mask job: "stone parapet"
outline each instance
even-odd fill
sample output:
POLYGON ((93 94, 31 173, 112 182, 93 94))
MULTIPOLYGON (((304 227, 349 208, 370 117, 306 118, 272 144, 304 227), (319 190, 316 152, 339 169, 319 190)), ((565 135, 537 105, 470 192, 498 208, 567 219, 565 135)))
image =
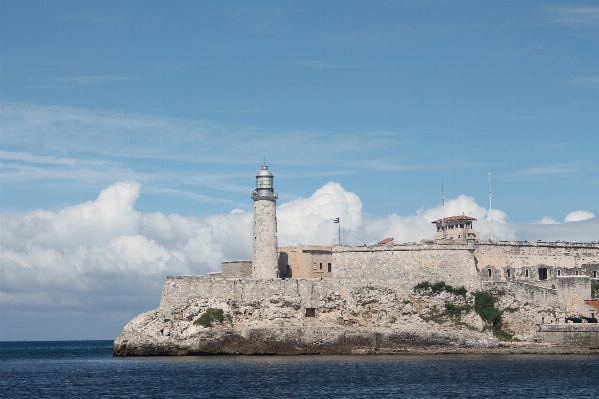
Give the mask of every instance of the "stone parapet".
POLYGON ((478 289, 480 285, 474 258, 467 245, 451 245, 435 244, 415 245, 378 245, 354 247, 333 247, 333 278, 362 281, 367 280, 377 280, 381 281, 392 280, 401 282, 398 288, 405 291, 410 289, 415 285, 424 281, 436 282, 441 280, 455 287, 463 286, 469 289, 478 289))
POLYGON ((552 343, 563 346, 594 348, 599 348, 599 324, 595 323, 574 323, 570 324, 540 324, 540 337, 542 341, 552 343))

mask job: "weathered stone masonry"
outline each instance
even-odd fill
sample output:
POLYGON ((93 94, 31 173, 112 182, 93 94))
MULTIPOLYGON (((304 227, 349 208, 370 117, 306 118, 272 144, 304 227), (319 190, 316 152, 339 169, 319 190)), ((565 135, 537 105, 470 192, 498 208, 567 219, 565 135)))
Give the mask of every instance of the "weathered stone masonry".
POLYGON ((277 193, 273 190, 273 176, 267 166, 263 166, 256 176, 256 189, 251 196, 254 201, 253 240, 253 251, 252 266, 254 278, 274 278, 278 277, 277 231, 276 208, 277 193))

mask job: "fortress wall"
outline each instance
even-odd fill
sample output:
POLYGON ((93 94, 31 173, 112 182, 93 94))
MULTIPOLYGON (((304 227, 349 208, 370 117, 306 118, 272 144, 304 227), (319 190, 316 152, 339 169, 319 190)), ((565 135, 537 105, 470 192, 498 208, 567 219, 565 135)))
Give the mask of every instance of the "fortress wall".
POLYGON ((318 307, 321 295, 325 292, 341 292, 353 288, 353 282, 330 279, 323 280, 319 279, 239 279, 215 278, 199 276, 169 276, 164 286, 160 304, 160 308, 168 312, 172 312, 176 308, 184 304, 191 298, 209 298, 229 300, 254 300, 259 301, 277 295, 282 295, 301 298, 303 307, 318 307))
POLYGON ((251 278, 252 274, 252 260, 239 260, 241 261, 236 261, 222 262, 221 266, 222 268, 222 277, 231 278, 251 278))
POLYGON ((558 269, 562 276, 577 275, 586 275, 592 277, 599 274, 599 244, 589 243, 541 242, 512 241, 491 243, 482 241, 476 243, 476 248, 474 254, 478 270, 482 279, 486 281, 502 281, 513 280, 526 281, 548 287, 554 284, 554 278, 558 276, 558 269), (540 280, 538 272, 539 267, 547 268, 547 280, 540 280), (492 270, 492 277, 488 277, 488 269, 492 270), (510 269, 510 277, 507 276, 507 269, 510 269), (528 277, 525 275, 528 269, 528 277))
POLYGON ((585 315, 586 313, 586 305, 584 300, 591 298, 591 282, 589 276, 568 276, 566 277, 557 277, 555 281, 559 304, 561 308, 576 314, 585 315))
MULTIPOLYGON (((228 300, 262 301, 276 295, 300 299, 303 308, 320 308, 325 304, 325 293, 336 293, 343 296, 353 289, 369 285, 381 287, 387 287, 397 289, 402 285, 402 281, 396 280, 381 281, 377 283, 357 280, 319 279, 236 279, 217 277, 193 276, 169 276, 164 286, 160 303, 160 307, 165 314, 172 314, 176 309, 188 304, 189 300, 200 298, 228 300)), ((412 290, 412 286, 401 295, 406 295, 412 290)))
POLYGON ((541 324, 540 329, 540 337, 542 341, 554 343, 558 345, 565 346, 599 348, 599 324, 578 323, 576 324, 541 324))
POLYGON ((509 281, 507 282, 483 282, 482 290, 489 290, 494 289, 510 291, 514 293, 516 297, 516 299, 522 302, 529 302, 537 305, 551 307, 556 307, 560 305, 560 301, 556 289, 549 289, 530 284, 519 282, 513 282, 509 281))
POLYGON ((465 245, 431 245, 383 245, 356 247, 333 247, 333 278, 342 279, 352 279, 360 281, 384 282, 390 280, 399 281, 399 287, 394 287, 405 292, 411 290, 413 286, 423 281, 443 281, 453 286, 464 286, 470 290, 480 289, 479 279, 472 254, 465 245))

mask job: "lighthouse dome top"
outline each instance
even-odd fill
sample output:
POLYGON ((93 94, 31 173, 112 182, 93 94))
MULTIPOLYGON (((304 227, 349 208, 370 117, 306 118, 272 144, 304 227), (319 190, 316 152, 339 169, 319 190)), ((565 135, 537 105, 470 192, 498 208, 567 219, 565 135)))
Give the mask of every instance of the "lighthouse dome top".
POLYGON ((275 200, 279 197, 273 188, 273 182, 274 178, 272 173, 268 169, 268 168, 265 164, 261 169, 256 176, 256 189, 252 194, 252 198, 255 200, 275 200))
POLYGON ((261 169, 257 174, 257 177, 273 177, 273 174, 268 170, 268 166, 264 165, 261 169))

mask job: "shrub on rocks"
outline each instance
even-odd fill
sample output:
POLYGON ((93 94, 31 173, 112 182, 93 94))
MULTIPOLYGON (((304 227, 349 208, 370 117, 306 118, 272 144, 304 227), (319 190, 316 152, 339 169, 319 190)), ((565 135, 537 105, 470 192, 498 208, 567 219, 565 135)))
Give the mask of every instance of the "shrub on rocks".
POLYGON ((225 317, 224 313, 222 309, 207 308, 203 314, 197 319, 192 323, 195 325, 200 325, 206 328, 213 327, 213 322, 218 322, 222 323, 224 321, 225 317))
POLYGON ((453 286, 446 284, 443 280, 436 283, 432 284, 428 281, 423 281, 413 287, 413 291, 424 291, 430 289, 433 294, 437 294, 443 291, 450 293, 455 295, 466 296, 467 291, 465 287, 461 287, 455 288, 453 286))

